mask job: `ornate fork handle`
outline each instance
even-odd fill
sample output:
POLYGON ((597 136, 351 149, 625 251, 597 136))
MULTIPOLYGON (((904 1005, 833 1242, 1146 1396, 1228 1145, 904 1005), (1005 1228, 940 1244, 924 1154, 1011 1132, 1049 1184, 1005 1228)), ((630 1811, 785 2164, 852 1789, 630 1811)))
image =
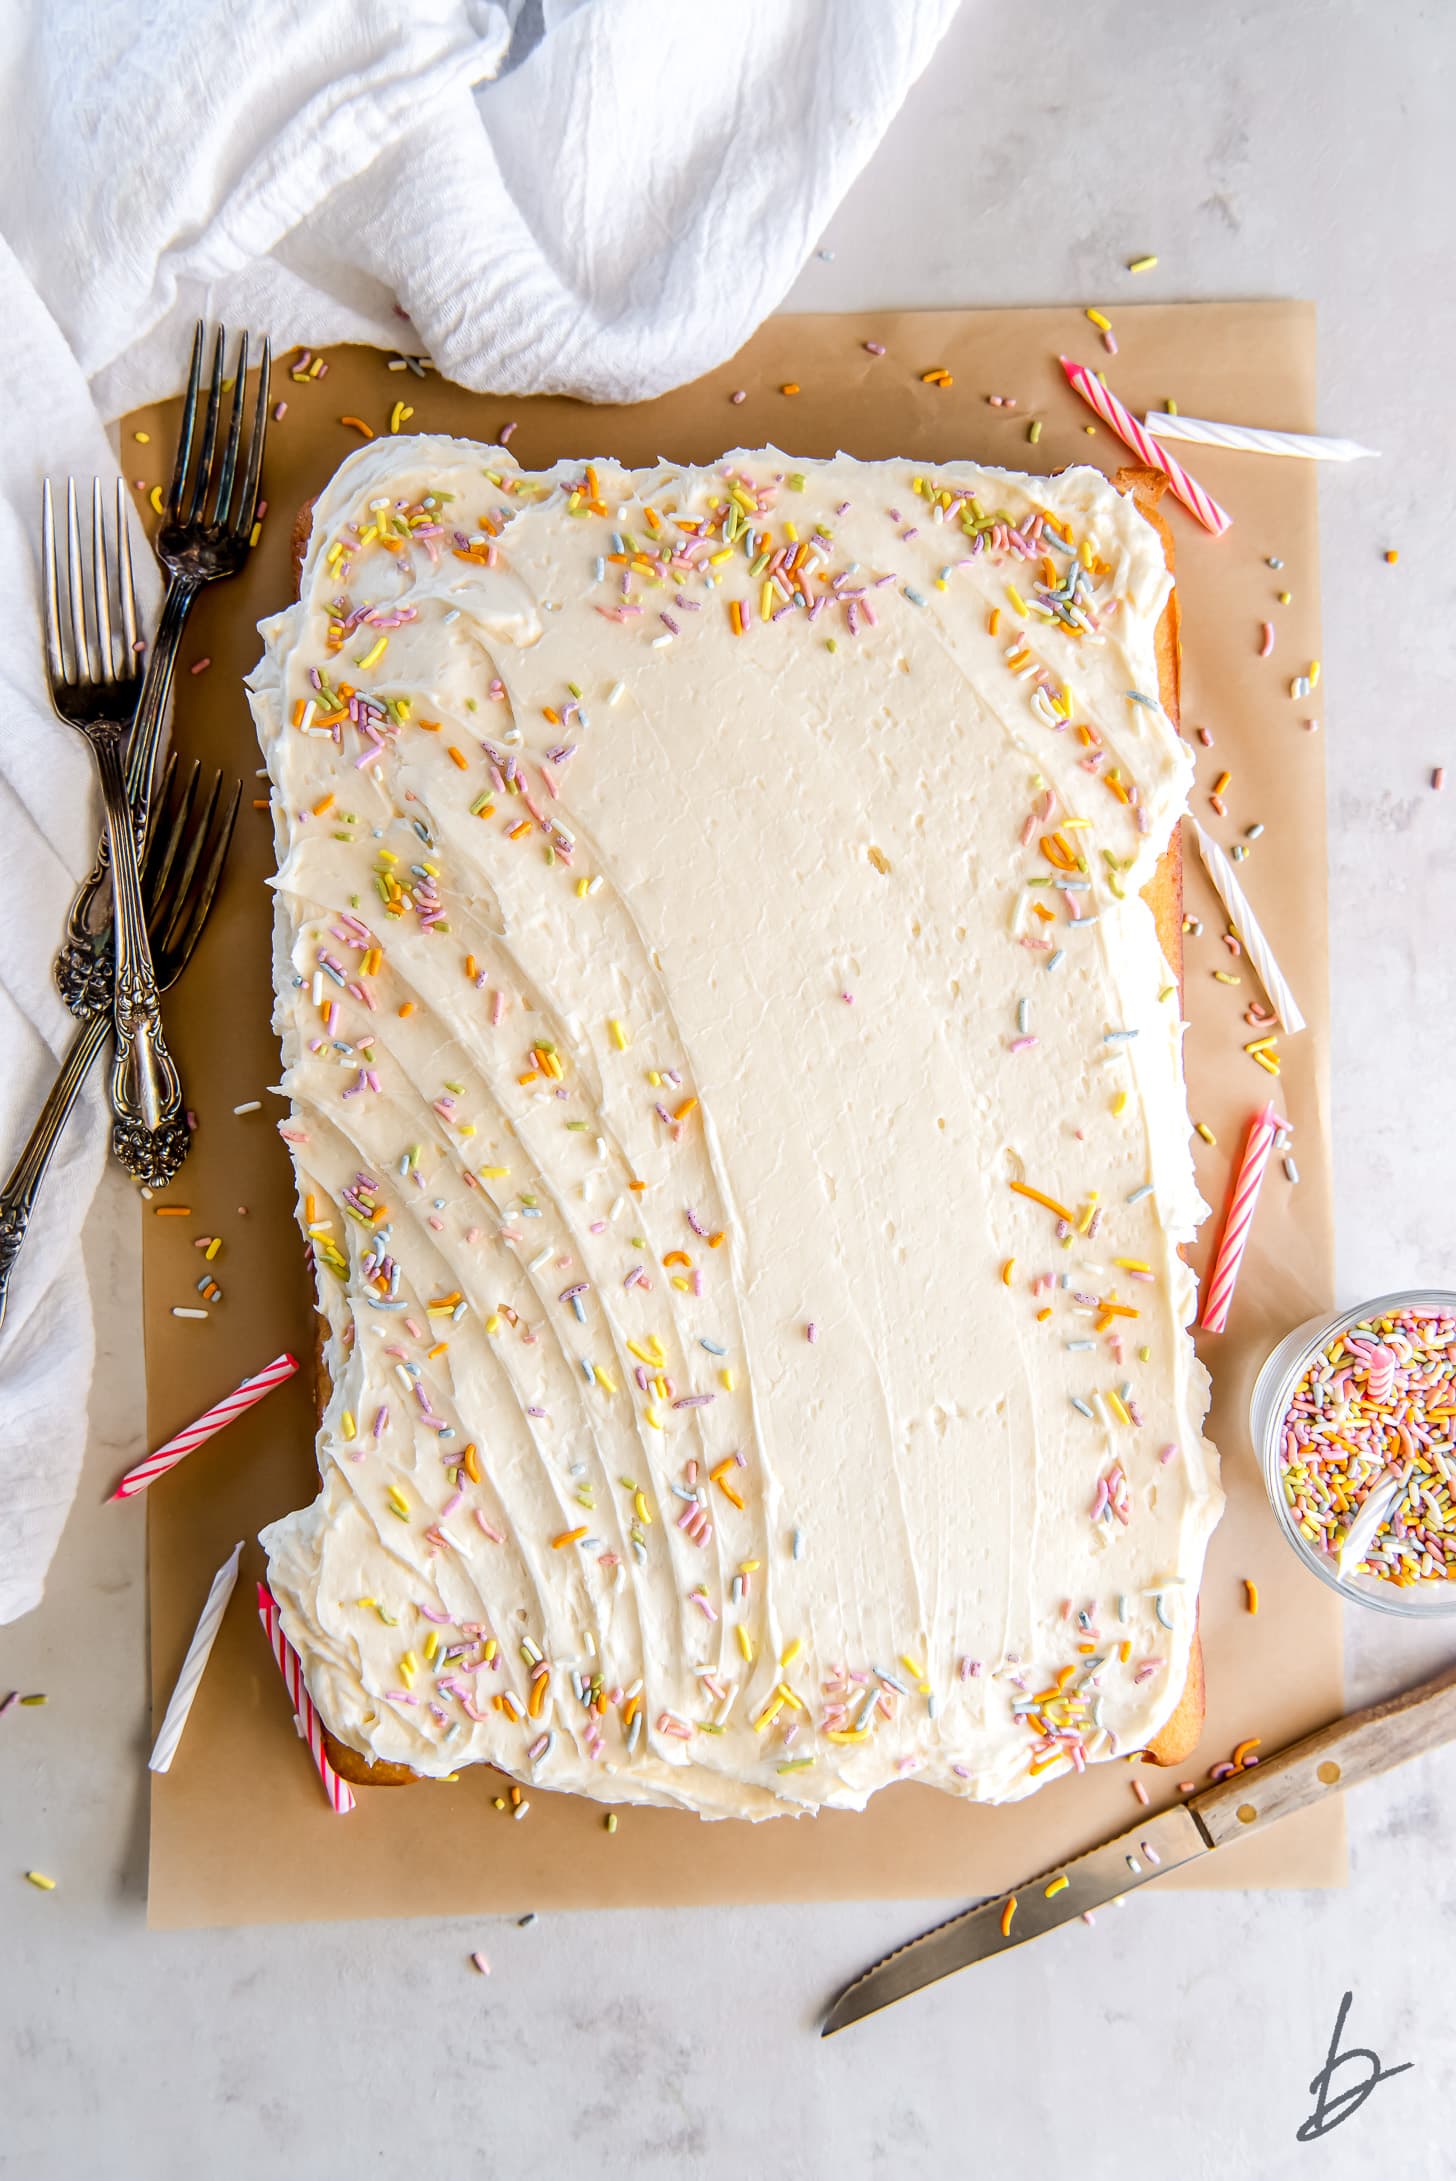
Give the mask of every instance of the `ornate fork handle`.
POLYGON ((180 1118, 181 1082, 166 1046, 140 886, 132 814, 119 752, 126 729, 102 721, 88 730, 98 764, 112 859, 116 960, 113 1007, 116 1045, 111 1082, 112 1104, 122 1131, 138 1125, 151 1134, 180 1118))
MULTIPOLYGON (((126 779, 138 852, 143 848, 149 819, 155 758, 181 636, 199 584, 187 575, 174 575, 169 582, 128 747, 126 779)), ((83 1020, 109 1005, 112 986, 112 959, 109 905, 105 899, 110 867, 109 833, 103 832, 92 868, 74 895, 56 965, 57 984, 70 1011, 83 1020)))

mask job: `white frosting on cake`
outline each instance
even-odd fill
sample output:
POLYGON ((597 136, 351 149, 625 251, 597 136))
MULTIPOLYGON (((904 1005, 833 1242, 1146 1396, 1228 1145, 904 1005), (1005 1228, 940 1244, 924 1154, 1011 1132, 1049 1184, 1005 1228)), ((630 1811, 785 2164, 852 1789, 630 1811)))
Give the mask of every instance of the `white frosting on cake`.
POLYGON ((851 1807, 902 1775, 991 1801, 1148 1742, 1184 1688, 1205 1543, 1221 1508, 1180 1245, 1197 1224, 1175 984, 1140 898, 1184 804, 1192 762, 1158 703, 1153 631, 1170 587, 1157 534, 1094 470, 1038 480, 961 464, 809 462, 739 451, 708 470, 570 463, 530 476, 495 446, 382 438, 347 460, 317 504, 299 604, 269 622, 251 697, 274 789, 277 1011, 302 1219, 313 1241, 332 1388, 319 1437, 320 1497, 263 1532, 282 1620, 325 1721, 357 1750, 437 1776, 486 1760, 541 1786, 751 1817, 828 1804, 851 1807))

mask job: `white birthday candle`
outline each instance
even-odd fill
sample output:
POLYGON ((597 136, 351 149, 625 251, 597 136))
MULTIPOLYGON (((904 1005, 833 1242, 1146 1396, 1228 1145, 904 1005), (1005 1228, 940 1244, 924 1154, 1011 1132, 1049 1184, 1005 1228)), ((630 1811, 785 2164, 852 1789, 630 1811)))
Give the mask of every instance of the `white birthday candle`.
POLYGON ((199 1684, 238 1576, 243 1540, 239 1542, 215 1575, 176 1683, 149 1762, 149 1769, 160 1774, 169 1768, 181 1738, 199 1684))

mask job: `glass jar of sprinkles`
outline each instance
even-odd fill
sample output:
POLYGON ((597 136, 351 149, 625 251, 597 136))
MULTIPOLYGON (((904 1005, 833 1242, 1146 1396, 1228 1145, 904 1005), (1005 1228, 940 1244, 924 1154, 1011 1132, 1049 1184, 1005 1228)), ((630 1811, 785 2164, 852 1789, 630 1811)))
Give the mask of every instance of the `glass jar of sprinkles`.
POLYGON ((1347 1598, 1389 1613, 1416 1617, 1456 1612, 1456 1293, 1413 1289, 1307 1322, 1282 1340, 1262 1365, 1251 1396, 1251 1429, 1271 1503, 1290 1544, 1311 1571, 1347 1598))

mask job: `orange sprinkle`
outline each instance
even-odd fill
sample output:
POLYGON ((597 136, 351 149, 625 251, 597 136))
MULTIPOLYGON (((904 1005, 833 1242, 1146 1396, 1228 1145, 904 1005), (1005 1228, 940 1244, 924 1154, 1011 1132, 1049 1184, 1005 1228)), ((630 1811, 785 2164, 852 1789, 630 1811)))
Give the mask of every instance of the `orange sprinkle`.
POLYGON ((733 633, 740 636, 746 632, 746 619, 743 605, 741 601, 735 599, 729 603, 729 615, 733 633))
POLYGON ((472 981, 479 972, 476 957, 471 953, 465 958, 464 972, 472 981))
POLYGON ((724 1230, 718 1230, 708 1236, 708 1244, 711 1249, 717 1249, 724 1245, 727 1238, 724 1230))
POLYGON ((696 1108, 699 1100, 695 1096, 684 1099, 675 1110, 673 1116, 674 1122, 681 1122, 688 1118, 696 1108))
POLYGON ((679 1249, 666 1253, 661 1260, 664 1267, 676 1264, 691 1269, 691 1257, 685 1252, 679 1249))
POLYGON ((1246 1596, 1246 1605, 1249 1613, 1256 1615, 1259 1609, 1259 1594, 1257 1585, 1252 1579, 1244 1578, 1244 1585, 1246 1596))
POLYGON ((478 1483, 482 1480, 476 1445, 472 1442, 467 1444, 463 1452, 460 1465, 468 1479, 473 1483, 478 1483))
POLYGON ((1026 1184, 1014 1180, 1009 1183, 1010 1190, 1037 1203, 1070 1223, 1074 1223, 1074 1214, 1062 1204, 1026 1184))
POLYGON ((154 1208, 154 1215, 160 1217, 191 1217, 191 1206, 160 1206, 154 1208))
POLYGON ((468 769, 468 761, 464 754, 454 745, 449 745, 447 749, 447 754, 458 769, 463 771, 468 769))
POLYGON ((549 1675, 544 1673, 533 1681, 527 1704, 528 1715, 533 1718, 539 1716, 549 1682, 549 1675))
POLYGON ((1249 1755, 1260 1746, 1262 1738, 1256 1736, 1245 1739, 1232 1750, 1231 1761, 1236 1770, 1243 1767, 1249 1755))
POLYGON ((412 1015, 415 1010, 415 1003, 411 1001, 404 1001, 398 1008, 397 1013, 400 1018, 407 1018, 412 1015))
POLYGON ((589 1526, 584 1525, 559 1534, 552 1539, 553 1550, 559 1550, 567 1546, 578 1542, 588 1534, 589 1526))
POLYGON ((786 382, 781 387, 781 393, 787 396, 795 396, 801 391, 799 382, 786 382))
POLYGON ((1017 1897, 1013 1895, 1004 1903, 1000 1923, 1000 1931, 1003 1938, 1009 1935, 1013 1918, 1017 1907, 1017 1897))
POLYGON ((376 436, 373 430, 364 420, 352 415, 342 415, 339 420, 341 424, 358 430, 365 440, 371 440, 376 436))
POLYGON ((532 831, 532 822, 529 818, 522 821, 508 831, 508 838, 513 840, 518 839, 532 831))
POLYGON ((1000 608, 992 608, 988 614, 987 629, 988 634, 994 637, 998 633, 1000 617, 1000 608))
POLYGON ((1014 1274, 1016 1261, 1013 1256, 1003 1262, 1000 1275, 1003 1285, 1010 1287, 1014 1274))

